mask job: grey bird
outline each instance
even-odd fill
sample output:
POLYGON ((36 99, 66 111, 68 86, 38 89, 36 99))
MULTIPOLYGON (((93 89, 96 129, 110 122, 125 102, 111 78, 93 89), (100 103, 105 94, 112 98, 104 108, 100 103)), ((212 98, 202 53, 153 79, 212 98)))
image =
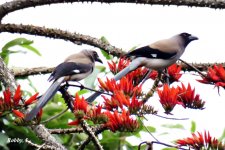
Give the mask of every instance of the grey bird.
MULTIPOLYGON (((181 33, 166 39, 160 40, 153 43, 147 46, 142 47, 129 52, 124 56, 128 57, 132 57, 132 62, 125 68, 117 74, 116 74, 114 78, 116 81, 121 79, 124 76, 130 72, 138 68, 143 66, 149 69, 148 73, 145 77, 142 82, 146 80, 152 69, 154 69, 160 71, 175 63, 181 56, 184 53, 185 49, 189 43, 195 40, 198 40, 198 37, 192 35, 188 33, 181 33)), ((95 93, 86 99, 89 103, 93 102, 100 94, 101 93, 95 93)))
POLYGON ((95 61, 102 63, 96 51, 90 50, 82 50, 81 52, 71 55, 65 59, 65 61, 57 66, 51 74, 48 80, 53 82, 52 84, 38 101, 35 107, 27 114, 26 115, 25 120, 28 121, 32 120, 35 117, 42 107, 44 107, 48 101, 52 98, 59 89, 61 84, 64 82, 71 81, 79 81, 85 78, 91 74, 92 73, 95 66, 95 61))

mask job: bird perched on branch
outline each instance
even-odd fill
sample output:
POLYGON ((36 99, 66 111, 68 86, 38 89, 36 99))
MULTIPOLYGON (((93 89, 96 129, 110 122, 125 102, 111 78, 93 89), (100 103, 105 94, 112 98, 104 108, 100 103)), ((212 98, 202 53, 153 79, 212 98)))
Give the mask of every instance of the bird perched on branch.
POLYGON ((61 84, 64 82, 71 81, 79 81, 85 78, 91 74, 92 73, 95 66, 95 61, 102 63, 96 51, 90 50, 82 50, 81 52, 71 55, 65 59, 65 61, 57 66, 54 70, 50 76, 48 80, 53 82, 52 84, 38 101, 36 106, 26 115, 25 120, 30 121, 28 120, 32 120, 35 117, 42 107, 44 107, 48 101, 52 98, 59 89, 61 84))
MULTIPOLYGON (((185 49, 189 43, 195 40, 198 40, 198 38, 188 33, 181 33, 166 39, 160 40, 153 43, 147 46, 142 47, 129 52, 125 55, 125 57, 129 57, 133 60, 132 61, 129 65, 117 74, 116 74, 114 78, 116 81, 119 80, 124 76, 130 72, 138 68, 143 66, 147 68, 149 68, 148 75, 147 73, 146 78, 150 74, 152 69, 154 69, 160 71, 175 63, 181 56, 184 53, 185 49)), ((96 97, 100 95, 100 93, 94 93, 89 97, 87 98, 88 102, 93 102, 96 98, 96 97)))

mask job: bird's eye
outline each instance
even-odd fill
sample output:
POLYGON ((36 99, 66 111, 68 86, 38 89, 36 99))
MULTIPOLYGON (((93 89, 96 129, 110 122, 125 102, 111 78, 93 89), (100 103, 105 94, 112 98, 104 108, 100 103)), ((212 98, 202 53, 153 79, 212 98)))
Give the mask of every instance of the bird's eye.
POLYGON ((185 33, 180 34, 184 37, 189 37, 191 35, 187 33, 185 33))

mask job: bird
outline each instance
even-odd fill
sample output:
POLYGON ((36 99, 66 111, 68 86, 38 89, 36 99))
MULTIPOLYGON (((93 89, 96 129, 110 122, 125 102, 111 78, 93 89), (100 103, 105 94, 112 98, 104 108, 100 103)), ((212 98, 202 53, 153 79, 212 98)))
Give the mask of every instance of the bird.
MULTIPOLYGON (((185 32, 179 34, 177 34, 169 38, 160 40, 153 43, 149 45, 139 48, 136 49, 124 55, 124 56, 132 59, 131 63, 121 71, 113 77, 117 81, 130 72, 140 67, 145 67, 149 69, 148 73, 143 80, 146 80, 152 69, 160 71, 175 63, 182 55, 184 53, 185 49, 189 43, 195 40, 198 40, 198 37, 195 36, 185 32)), ((101 93, 94 93, 86 99, 89 103, 93 102, 101 93)))
POLYGON ((54 81, 44 94, 45 95, 41 96, 36 105, 30 112, 26 114, 25 118, 26 122, 31 120, 35 117, 42 107, 44 107, 48 101, 52 98, 59 89, 61 84, 64 82, 73 81, 79 81, 85 78, 91 74, 92 73, 95 66, 95 61, 98 62, 102 63, 102 61, 95 50, 88 50, 84 49, 78 53, 70 55, 60 64, 54 69, 49 78, 48 81, 54 81))

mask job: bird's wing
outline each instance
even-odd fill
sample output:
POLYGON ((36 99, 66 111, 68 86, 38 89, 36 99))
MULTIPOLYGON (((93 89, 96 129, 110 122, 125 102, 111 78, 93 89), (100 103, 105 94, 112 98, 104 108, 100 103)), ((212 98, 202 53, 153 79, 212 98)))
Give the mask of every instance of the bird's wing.
POLYGON ((167 59, 171 58, 177 54, 178 53, 174 52, 170 53, 158 50, 159 49, 152 48, 148 46, 144 46, 144 47, 139 48, 132 51, 126 54, 127 57, 133 56, 138 57, 143 57, 155 59, 167 59))
POLYGON ((76 63, 72 62, 66 62, 62 63, 58 65, 50 76, 48 80, 50 81, 55 80, 61 77, 71 75, 84 73, 88 72, 93 69, 93 65, 91 64, 76 63))

